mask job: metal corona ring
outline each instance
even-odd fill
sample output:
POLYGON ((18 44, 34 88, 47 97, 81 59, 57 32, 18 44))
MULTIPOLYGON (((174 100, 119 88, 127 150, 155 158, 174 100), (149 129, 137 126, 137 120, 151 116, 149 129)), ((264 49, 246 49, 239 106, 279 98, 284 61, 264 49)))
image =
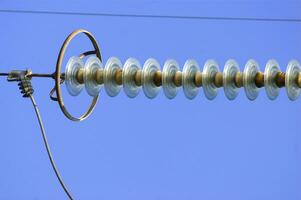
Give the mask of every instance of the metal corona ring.
POLYGON ((152 58, 148 59, 142 67, 136 58, 129 58, 125 63, 123 68, 120 60, 115 57, 111 57, 103 67, 99 48, 95 39, 88 31, 80 29, 73 32, 69 35, 63 44, 58 58, 55 75, 55 88, 59 105, 61 109, 67 118, 74 121, 80 121, 86 119, 92 112, 96 104, 101 87, 103 84, 107 94, 113 98, 120 92, 122 85, 126 95, 131 98, 136 97, 142 89, 146 97, 151 99, 157 96, 162 85, 165 96, 169 99, 173 99, 177 94, 180 87, 182 87, 186 97, 191 100, 196 96, 200 87, 203 87, 206 99, 212 100, 216 97, 220 88, 223 87, 226 96, 229 100, 233 100, 237 97, 239 88, 244 87, 246 95, 249 100, 255 100, 258 96, 260 88, 264 87, 269 100, 275 100, 279 94, 279 89, 285 87, 289 99, 293 101, 299 97, 301 90, 301 68, 299 62, 295 60, 290 61, 285 72, 281 72, 279 65, 276 61, 272 59, 267 62, 264 72, 260 71, 258 63, 251 58, 246 64, 244 70, 241 71, 236 61, 230 58, 226 63, 222 73, 216 61, 208 59, 204 65, 204 71, 200 72, 198 63, 194 60, 189 59, 185 64, 182 73, 176 61, 169 59, 164 63, 162 73, 160 63, 152 58), (93 97, 92 103, 85 114, 78 118, 72 116, 67 110, 64 104, 60 86, 62 78, 65 82, 70 95, 76 96, 85 88, 89 95, 93 97), (94 51, 84 53, 77 57, 75 56, 71 57, 66 67, 65 74, 61 74, 61 66, 65 51, 68 45, 73 38, 81 32, 88 36, 94 47, 94 51), (84 65, 82 58, 95 53, 95 56, 91 58, 84 65))
MULTIPOLYGON (((62 46, 59 53, 56 66, 55 77, 55 89, 59 105, 62 111, 67 118, 73 121, 81 121, 87 118, 92 112, 95 107, 98 100, 98 95, 94 96, 92 101, 88 109, 84 114, 79 117, 75 117, 71 114, 69 112, 66 107, 64 103, 62 94, 61 89, 61 79, 62 81, 61 67, 64 57, 67 48, 70 43, 77 35, 82 33, 86 35, 90 40, 93 45, 94 49, 94 51, 84 53, 79 56, 81 60, 85 55, 95 54, 97 58, 101 61, 102 59, 100 50, 96 40, 92 34, 86 30, 82 29, 78 29, 73 32, 67 37, 62 46)), ((65 76, 66 78, 66 73, 65 76)))

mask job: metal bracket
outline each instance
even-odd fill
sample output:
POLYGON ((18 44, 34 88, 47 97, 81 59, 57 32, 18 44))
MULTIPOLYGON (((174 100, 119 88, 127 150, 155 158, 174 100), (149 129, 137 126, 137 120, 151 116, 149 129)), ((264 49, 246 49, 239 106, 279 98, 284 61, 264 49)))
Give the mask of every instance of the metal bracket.
POLYGON ((14 70, 10 72, 7 77, 7 81, 12 82, 20 81, 25 78, 29 79, 30 81, 32 72, 31 70, 14 70))

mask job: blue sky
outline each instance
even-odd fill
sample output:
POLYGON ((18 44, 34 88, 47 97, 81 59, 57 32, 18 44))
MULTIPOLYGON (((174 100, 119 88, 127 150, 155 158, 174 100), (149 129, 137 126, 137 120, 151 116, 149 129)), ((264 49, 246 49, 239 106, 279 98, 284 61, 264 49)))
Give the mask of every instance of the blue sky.
MULTIPOLYGON (((41 111, 45 126, 55 159, 65 181, 76 199, 173 200, 225 199, 234 200, 301 200, 301 152, 300 121, 301 105, 298 100, 294 102, 289 101, 283 88, 277 100, 269 101, 263 88, 255 102, 249 102, 242 89, 235 101, 228 101, 221 89, 215 101, 207 101, 201 89, 197 98, 191 101, 185 98, 182 89, 174 100, 168 100, 161 91, 157 98, 149 101, 142 92, 134 99, 127 98, 123 91, 115 98, 108 97, 102 89, 97 107, 91 117, 80 123, 70 122, 64 117, 56 103, 49 100, 48 94, 54 83, 50 80, 34 79, 35 96, 41 111)), ((85 28, 94 34, 100 45, 104 61, 113 56, 119 57, 123 63, 130 57, 136 57, 142 64, 150 57, 156 58, 162 66, 165 60, 171 58, 176 59, 182 67, 187 59, 192 58, 197 60, 201 68, 207 59, 215 59, 222 70, 226 61, 231 58, 236 59, 242 70, 248 59, 252 58, 259 62, 262 72, 267 61, 272 58, 278 61, 283 72, 291 59, 301 60, 301 23, 197 20, 131 18, 0 13, 1 53, 0 72, 6 72, 10 70, 31 68, 35 72, 53 72, 59 49, 66 36, 72 31, 78 28, 85 28)), ((5 78, 0 78, 1 99, 0 180, 0 199, 10 200, 21 199, 65 199, 66 197, 59 185, 48 161, 36 119, 29 100, 21 98, 16 85, 6 82, 5 78)), ((217 0, 207 1, 59 1, 15 1, 1 0, 0 9, 122 13, 203 16, 285 18, 301 18, 300 9, 301 1, 242 0, 228 1, 217 0)), ((84 90, 78 98, 70 97, 63 86, 66 103, 73 113, 78 114, 84 110, 90 99, 84 90)), ((91 48, 85 37, 80 37, 70 47, 67 56, 72 56, 91 48)))

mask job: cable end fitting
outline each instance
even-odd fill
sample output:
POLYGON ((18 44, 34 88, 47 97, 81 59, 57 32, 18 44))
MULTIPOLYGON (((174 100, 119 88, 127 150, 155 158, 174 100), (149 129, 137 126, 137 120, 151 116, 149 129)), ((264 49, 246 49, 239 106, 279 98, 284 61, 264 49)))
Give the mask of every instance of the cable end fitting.
POLYGON ((30 70, 13 70, 15 71, 11 71, 8 76, 7 79, 9 82, 18 82, 18 85, 20 90, 23 97, 26 98, 30 97, 34 92, 33 88, 31 84, 31 80, 30 76, 32 73, 32 71, 30 70))

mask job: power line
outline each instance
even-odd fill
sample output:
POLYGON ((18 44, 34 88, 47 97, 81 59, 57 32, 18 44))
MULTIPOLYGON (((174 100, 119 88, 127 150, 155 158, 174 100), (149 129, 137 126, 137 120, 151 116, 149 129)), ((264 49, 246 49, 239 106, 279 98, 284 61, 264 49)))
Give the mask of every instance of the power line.
POLYGON ((50 161, 52 167, 59 182, 66 194, 70 200, 73 200, 73 198, 70 192, 66 186, 60 174, 58 169, 57 168, 55 163, 51 152, 46 134, 42 120, 38 107, 34 98, 32 94, 30 95, 29 96, 35 111, 39 124, 43 139, 45 147, 46 148, 48 157, 50 161))
POLYGON ((63 15, 84 16, 92 16, 113 17, 117 17, 138 18, 150 18, 171 19, 196 20, 213 20, 234 21, 252 21, 273 22, 288 22, 301 23, 301 19, 295 18, 264 18, 242 17, 229 17, 207 16, 198 16, 166 15, 162 15, 140 14, 129 14, 107 13, 99 13, 79 12, 75 12, 53 11, 49 11, 43 10, 45 11, 33 10, 15 10, 1 9, 0 13, 12 13, 33 14, 58 15, 63 15))

